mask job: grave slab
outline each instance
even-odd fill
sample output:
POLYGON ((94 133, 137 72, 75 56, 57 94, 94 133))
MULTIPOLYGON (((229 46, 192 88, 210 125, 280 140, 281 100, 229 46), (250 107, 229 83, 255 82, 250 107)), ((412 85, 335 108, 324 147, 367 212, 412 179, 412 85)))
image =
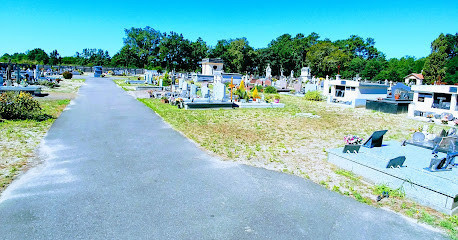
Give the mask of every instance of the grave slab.
MULTIPOLYGON (((369 148, 361 147, 359 153, 343 153, 343 147, 327 150, 328 154, 328 161, 342 168, 353 172, 376 184, 385 184, 393 189, 402 188, 405 192, 407 197, 411 198, 422 204, 429 206, 437 210, 450 215, 458 213, 458 168, 453 168, 453 171, 431 172, 423 169, 428 166, 432 157, 431 150, 411 145, 402 146, 400 142, 392 141, 385 141, 381 147, 369 148), (386 168, 388 161, 401 156, 405 156, 405 161, 401 168, 386 168)), ((439 158, 445 157, 445 153, 439 153, 439 158)))

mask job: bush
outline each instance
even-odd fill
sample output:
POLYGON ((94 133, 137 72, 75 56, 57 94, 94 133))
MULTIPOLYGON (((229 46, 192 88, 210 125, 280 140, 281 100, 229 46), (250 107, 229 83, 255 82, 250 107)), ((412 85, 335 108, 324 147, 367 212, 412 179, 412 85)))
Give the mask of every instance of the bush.
POLYGON ((37 100, 33 99, 32 95, 28 93, 22 92, 18 93, 10 92, 0 94, 0 117, 4 119, 33 119, 39 117, 41 112, 41 108, 37 100))
POLYGON ((273 94, 277 93, 277 89, 275 87, 271 86, 267 86, 264 90, 264 93, 269 93, 273 94))
POLYGON ((73 74, 68 71, 64 71, 62 75, 64 79, 71 79, 73 75, 73 74))
POLYGON ((309 91, 305 94, 304 98, 307 100, 312 101, 320 101, 324 100, 324 98, 321 93, 321 91, 309 91))
POLYGON ((263 92, 263 87, 261 85, 257 85, 251 89, 251 92, 253 92, 256 88, 258 92, 263 92))
POLYGON ((51 88, 57 87, 61 86, 60 85, 50 81, 46 80, 42 80, 38 82, 38 85, 47 86, 51 88))

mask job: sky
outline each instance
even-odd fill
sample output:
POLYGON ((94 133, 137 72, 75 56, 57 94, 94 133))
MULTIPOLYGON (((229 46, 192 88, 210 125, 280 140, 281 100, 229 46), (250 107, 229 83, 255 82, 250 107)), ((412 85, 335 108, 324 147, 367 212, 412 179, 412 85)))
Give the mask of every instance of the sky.
POLYGON ((25 0, 0 0, 0 56, 6 53, 24 52, 40 47, 48 53, 55 49, 63 56, 71 56, 87 47, 108 50, 111 57, 122 48, 125 35, 124 29, 133 27, 142 28, 149 26, 162 32, 174 31, 193 41, 200 37, 209 45, 215 46, 218 40, 245 37, 253 48, 264 48, 274 39, 287 32, 293 36, 299 33, 307 35, 314 31, 323 39, 328 38, 333 41, 347 38, 351 35, 357 35, 364 38, 375 38, 375 47, 389 58, 399 58, 409 55, 417 58, 426 57, 430 52, 430 43, 442 33, 450 33, 454 34, 458 32, 458 0, 442 1, 425 1, 419 0, 401 1, 329 1, 325 0, 305 1, 239 1, 210 1, 206 0, 194 1, 109 1, 85 0, 75 1, 25 0))

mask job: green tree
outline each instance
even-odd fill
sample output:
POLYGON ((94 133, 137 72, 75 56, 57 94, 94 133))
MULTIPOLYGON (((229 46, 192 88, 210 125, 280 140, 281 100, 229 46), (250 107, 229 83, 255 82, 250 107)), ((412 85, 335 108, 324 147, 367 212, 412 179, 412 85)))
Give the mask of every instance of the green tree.
POLYGON ((447 62, 446 67, 446 72, 444 80, 444 82, 446 82, 449 84, 454 84, 458 83, 458 56, 455 56, 447 62))
POLYGON ((183 35, 172 32, 169 34, 164 34, 161 41, 158 46, 158 60, 161 66, 169 71, 176 70, 189 70, 191 67, 190 61, 192 58, 191 54, 192 54, 191 42, 183 37, 183 35))
POLYGON ((423 72, 424 78, 426 82, 431 84, 439 80, 444 78, 446 71, 445 66, 447 62, 447 58, 449 55, 447 52, 448 46, 448 42, 444 34, 440 34, 440 36, 432 42, 431 46, 432 52, 427 58, 424 65, 423 72))
POLYGON ((50 53, 49 58, 49 63, 52 65, 56 65, 61 63, 62 57, 61 59, 60 55, 57 50, 54 50, 50 53))
POLYGON ((111 64, 112 66, 130 68, 142 68, 143 64, 141 63, 139 58, 135 51, 132 49, 127 45, 125 45, 120 51, 113 56, 111 60, 111 64))
POLYGON ((316 44, 311 47, 307 57, 307 63, 311 68, 313 73, 320 77, 324 77, 327 75, 332 76, 338 74, 338 66, 341 66, 341 70, 344 71, 343 67, 345 63, 349 63, 350 56, 346 53, 340 49, 333 43, 329 41, 323 41, 317 44, 316 44))
POLYGON ((126 36, 124 39, 124 44, 128 46, 136 53, 139 60, 143 67, 145 67, 152 64, 156 64, 158 52, 158 47, 160 43, 163 36, 160 32, 148 26, 144 28, 135 28, 125 29, 126 36))
MULTIPOLYGON (((33 61, 40 64, 48 64, 49 60, 49 57, 47 53, 43 50, 39 48, 35 48, 35 49, 26 52, 26 56, 28 60, 33 61)), ((15 58, 19 61, 23 59, 21 57, 21 59, 15 58)), ((13 56, 14 58, 14 55, 13 56)))

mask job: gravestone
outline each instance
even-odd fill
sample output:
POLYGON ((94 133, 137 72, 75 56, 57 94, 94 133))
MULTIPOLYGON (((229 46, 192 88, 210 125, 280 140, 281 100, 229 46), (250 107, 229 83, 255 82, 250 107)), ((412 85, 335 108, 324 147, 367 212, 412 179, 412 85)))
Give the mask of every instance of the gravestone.
POLYGON ((16 83, 18 83, 19 84, 21 79, 20 70, 20 69, 17 65, 16 70, 16 83))
POLYGON ((6 86, 12 86, 12 80, 11 79, 7 79, 6 82, 6 86))
POLYGON ((163 79, 161 77, 159 80, 159 86, 163 86, 163 79))
POLYGON ((293 79, 294 77, 294 70, 291 70, 290 78, 293 79))
POLYGON ((295 92, 298 93, 301 91, 302 84, 300 83, 295 83, 293 87, 294 87, 295 92))
POLYGON ((182 86, 182 90, 188 90, 188 83, 185 81, 183 81, 182 86))
POLYGON ((37 64, 34 70, 34 76, 33 76, 36 82, 37 79, 38 81, 39 75, 39 68, 37 64))
POLYGON ((201 89, 201 94, 202 98, 208 98, 210 96, 210 92, 208 87, 207 86, 203 86, 201 89))
POLYGON ((208 87, 208 82, 202 82, 202 85, 200 86, 204 87, 208 87))
POLYGON ((281 89, 286 89, 287 87, 287 82, 284 78, 282 79, 277 81, 275 85, 276 86, 281 89))
POLYGON ((183 89, 183 82, 184 82, 183 78, 179 78, 179 85, 178 83, 179 89, 183 89))
POLYGON ((3 73, 0 72, 0 86, 3 86, 4 81, 3 80, 3 73))
POLYGON ((194 98, 197 97, 197 85, 193 84, 192 83, 190 93, 190 97, 194 98))
POLYGON ((221 101, 225 100, 226 96, 226 88, 225 84, 219 82, 214 84, 213 95, 214 99, 217 100, 221 101))

